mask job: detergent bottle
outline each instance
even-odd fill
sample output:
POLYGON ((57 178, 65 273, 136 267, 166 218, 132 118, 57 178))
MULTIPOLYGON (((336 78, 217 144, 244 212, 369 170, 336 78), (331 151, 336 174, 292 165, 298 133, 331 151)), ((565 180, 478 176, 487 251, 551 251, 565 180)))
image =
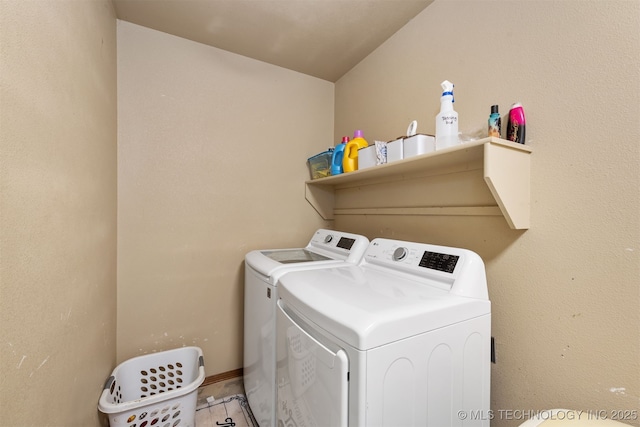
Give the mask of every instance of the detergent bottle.
POLYGON ((335 147, 332 158, 331 167, 331 175, 337 175, 343 173, 343 161, 344 153, 346 146, 349 141, 349 136, 344 136, 341 143, 335 147))
POLYGON ((363 134, 362 130, 357 130, 354 132, 354 136, 351 141, 347 143, 344 151, 343 162, 343 172, 350 172, 358 170, 358 151, 360 148, 364 148, 368 146, 368 142, 363 138, 363 134))
POLYGON ((436 149, 440 149, 452 147, 458 144, 458 114, 453 107, 454 98, 453 93, 454 84, 446 80, 441 83, 443 91, 441 98, 441 107, 440 111, 436 117, 436 131, 435 140, 436 149))

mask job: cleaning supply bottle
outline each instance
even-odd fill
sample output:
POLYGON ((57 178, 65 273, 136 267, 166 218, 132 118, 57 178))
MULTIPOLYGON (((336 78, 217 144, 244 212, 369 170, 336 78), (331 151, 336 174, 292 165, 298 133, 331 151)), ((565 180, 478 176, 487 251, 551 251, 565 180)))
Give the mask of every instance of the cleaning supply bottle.
POLYGON ((453 93, 454 84, 446 80, 441 83, 443 91, 441 98, 441 107, 440 111, 436 117, 436 149, 441 149, 451 147, 458 144, 458 113, 453 108, 453 104, 454 100, 453 93))
POLYGON ((499 105, 491 105, 491 113, 488 120, 488 136, 492 137, 496 137, 500 138, 501 134, 501 118, 499 112, 499 105))
POLYGON ((362 130, 357 130, 354 132, 354 136, 352 140, 346 144, 343 159, 343 172, 350 172, 358 170, 358 149, 368 147, 368 142, 364 139, 362 130))
POLYGON ((343 161, 344 153, 346 145, 349 141, 349 136, 344 136, 341 143, 336 146, 333 153, 331 165, 331 175, 337 175, 343 173, 343 161))
POLYGON ((525 119, 524 110, 520 103, 514 103, 511 107, 508 118, 507 135, 507 140, 518 143, 523 144, 525 143, 525 127, 526 123, 525 119))

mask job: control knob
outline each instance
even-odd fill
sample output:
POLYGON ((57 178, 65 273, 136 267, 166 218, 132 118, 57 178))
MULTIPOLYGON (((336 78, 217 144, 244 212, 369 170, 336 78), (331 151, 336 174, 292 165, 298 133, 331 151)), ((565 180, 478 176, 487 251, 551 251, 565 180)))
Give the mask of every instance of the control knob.
POLYGON ((393 261, 400 261, 407 257, 407 248, 403 247, 400 247, 396 249, 395 250, 392 257, 393 261))

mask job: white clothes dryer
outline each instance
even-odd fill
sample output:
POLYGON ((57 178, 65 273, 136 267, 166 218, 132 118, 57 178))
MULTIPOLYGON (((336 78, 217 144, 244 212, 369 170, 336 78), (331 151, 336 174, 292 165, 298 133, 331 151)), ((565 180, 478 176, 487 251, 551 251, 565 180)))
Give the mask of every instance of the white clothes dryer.
POLYGON ((314 233, 306 247, 300 248, 257 250, 246 253, 245 260, 244 316, 244 338, 243 365, 244 387, 251 410, 261 427, 275 426, 276 385, 275 372, 275 320, 278 280, 285 274, 292 271, 316 269, 340 265, 355 265, 360 261, 370 241, 364 236, 332 230, 320 229, 314 233))
POLYGON ((463 249, 375 238, 369 245, 359 265, 290 273, 280 279, 277 318, 277 334, 278 425, 319 426, 488 426, 490 398, 491 312, 483 261, 476 253, 463 249))

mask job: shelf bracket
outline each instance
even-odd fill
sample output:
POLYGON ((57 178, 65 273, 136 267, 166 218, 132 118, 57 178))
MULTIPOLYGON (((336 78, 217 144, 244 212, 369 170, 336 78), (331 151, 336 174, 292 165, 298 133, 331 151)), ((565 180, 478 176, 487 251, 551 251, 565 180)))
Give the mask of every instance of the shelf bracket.
POLYGON ((528 229, 530 225, 530 157, 529 153, 494 145, 488 142, 484 147, 484 179, 509 225, 513 229, 528 229))
POLYGON ((305 198, 313 207, 324 220, 334 220, 334 213, 333 208, 335 204, 335 197, 334 188, 331 186, 316 185, 309 183, 305 183, 305 198))

